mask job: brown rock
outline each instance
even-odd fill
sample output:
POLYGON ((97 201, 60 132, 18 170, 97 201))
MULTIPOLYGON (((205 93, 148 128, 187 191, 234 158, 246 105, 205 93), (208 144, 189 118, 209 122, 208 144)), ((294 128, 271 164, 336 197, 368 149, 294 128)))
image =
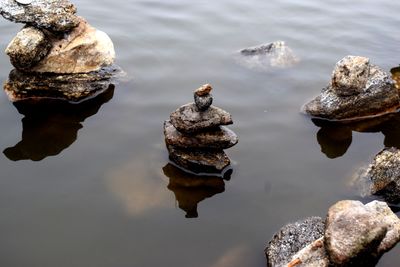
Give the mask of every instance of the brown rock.
POLYGON ((12 65, 18 69, 24 70, 28 70, 31 68, 44 58, 48 53, 52 46, 48 39, 42 31, 33 27, 27 27, 22 29, 10 43, 6 49, 6 53, 10 58, 12 65))
POLYGON ((295 254, 290 262, 281 266, 287 267, 326 267, 330 266, 328 256, 325 249, 324 244, 324 239, 325 238, 321 237, 310 244, 295 254))
POLYGON ((69 33, 61 37, 53 36, 51 41, 53 45, 53 47, 45 58, 38 63, 31 71, 45 73, 59 73, 63 74, 70 73, 86 73, 99 70, 103 67, 108 66, 113 64, 115 57, 115 53, 113 43, 107 34, 92 27, 82 18, 80 18, 79 26, 75 28, 69 33))
POLYGON ((195 94, 199 96, 204 96, 210 93, 212 89, 211 85, 210 84, 206 84, 204 85, 199 88, 195 90, 195 94))

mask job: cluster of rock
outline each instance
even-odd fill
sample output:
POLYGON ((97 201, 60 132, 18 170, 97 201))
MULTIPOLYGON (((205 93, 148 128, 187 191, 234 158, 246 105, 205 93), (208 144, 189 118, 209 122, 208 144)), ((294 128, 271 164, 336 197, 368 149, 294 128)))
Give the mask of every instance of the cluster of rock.
MULTIPOLYGON (((10 74, 10 79, 6 86, 8 91, 14 92, 17 96, 22 87, 27 87, 33 92, 37 89, 39 97, 45 86, 49 88, 48 93, 54 93, 54 97, 60 97, 56 94, 66 88, 59 89, 59 80, 77 80, 89 83, 99 78, 88 77, 92 74, 98 77, 110 71, 106 68, 114 64, 115 54, 113 43, 106 33, 100 31, 89 25, 85 19, 76 15, 76 7, 67 0, 37 0, 25 2, 10 0, 1 0, 0 5, 0 13, 4 18, 17 23, 26 24, 10 43, 6 49, 6 53, 10 58, 11 63, 19 71, 10 74), (41 74, 41 82, 28 83, 35 74, 41 74), (56 75, 52 76, 48 74, 63 74, 63 78, 56 75), (71 77, 74 73, 77 77, 71 77)), ((68 89, 71 94, 80 95, 81 86, 78 90, 68 89)), ((99 88, 93 88, 89 86, 86 91, 97 93, 99 88)), ((88 94, 83 94, 78 98, 85 98, 88 94)))
POLYGON ((300 60, 294 53, 290 47, 286 45, 285 41, 274 41, 276 42, 269 43, 247 48, 240 50, 236 58, 237 62, 241 65, 247 68, 259 71, 268 71, 272 69, 279 68, 279 69, 291 67, 297 64, 300 60))
POLYGON ((190 171, 197 173, 222 173, 230 164, 230 160, 223 150, 233 146, 238 143, 238 138, 236 134, 225 126, 233 123, 230 113, 212 105, 213 99, 211 92, 212 88, 208 83, 199 88, 194 93, 194 98, 195 102, 184 105, 179 108, 170 114, 170 120, 165 121, 164 126, 164 132, 166 145, 168 149, 171 160, 181 167, 190 171))
POLYGON ((330 208, 325 220, 318 217, 313 217, 284 226, 272 239, 265 250, 268 266, 312 267, 345 266, 375 266, 383 254, 393 248, 400 240, 400 219, 391 210, 385 202, 374 201, 365 205, 358 201, 345 200, 337 203, 330 208))
POLYGON ((359 119, 396 112, 400 105, 400 100, 399 93, 390 75, 376 65, 371 64, 368 58, 356 56, 346 56, 336 64, 330 84, 322 90, 321 94, 303 107, 305 112, 313 116, 325 119, 336 120, 348 120, 359 119))

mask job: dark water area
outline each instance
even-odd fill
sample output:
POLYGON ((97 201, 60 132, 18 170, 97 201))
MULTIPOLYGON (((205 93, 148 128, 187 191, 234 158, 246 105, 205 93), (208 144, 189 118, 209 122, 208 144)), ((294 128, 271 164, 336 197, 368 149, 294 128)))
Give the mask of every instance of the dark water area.
MULTIPOLYGON (((117 62, 127 74, 127 78, 90 102, 72 106, 56 103, 37 106, 12 104, 5 93, 0 94, 0 210, 0 266, 37 267, 55 266, 60 267, 128 267, 165 266, 220 267, 265 266, 263 249, 274 233, 285 224, 309 216, 324 216, 331 205, 341 199, 361 199, 358 193, 350 187, 352 177, 359 167, 365 165, 385 146, 400 146, 399 115, 373 121, 367 126, 360 124, 339 125, 313 120, 299 112, 302 105, 319 93, 328 82, 335 62, 349 54, 366 56, 387 71, 400 64, 399 2, 395 1, 293 0, 275 1, 194 1, 174 0, 166 1, 76 0, 77 11, 94 26, 108 33, 115 43, 117 62), (235 123, 230 127, 240 136, 239 144, 226 151, 232 161, 233 171, 228 181, 214 176, 205 182, 182 172, 169 163, 162 132, 163 121, 179 106, 192 100, 192 91, 204 83, 213 84, 214 104, 230 112, 235 123), (240 49, 277 40, 284 40, 302 61, 292 68, 258 72, 235 63, 235 53, 240 49)), ((0 26, 2 51, 21 27, 1 19, 0 26)), ((399 266, 400 260, 398 246, 380 260, 379 267, 399 266)), ((4 82, 12 68, 5 54, 0 52, 0 80, 4 82)))

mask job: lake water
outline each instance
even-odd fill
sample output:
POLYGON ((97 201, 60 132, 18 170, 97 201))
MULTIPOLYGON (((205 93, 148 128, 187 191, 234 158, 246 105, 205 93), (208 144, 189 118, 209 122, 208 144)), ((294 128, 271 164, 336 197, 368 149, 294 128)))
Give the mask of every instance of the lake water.
MULTIPOLYGON (((12 104, 4 93, 0 95, 1 150, 0 159, 0 265, 10 267, 133 267, 162 266, 221 267, 266 266, 263 249, 274 233, 285 224, 309 216, 324 216, 331 205, 341 199, 360 199, 357 193, 349 187, 351 177, 358 167, 368 163, 384 146, 400 144, 400 131, 393 122, 394 129, 359 132, 356 127, 319 127, 299 112, 302 105, 316 95, 328 81, 335 62, 349 54, 366 56, 388 71, 400 63, 399 1, 291 0, 271 1, 243 0, 197 1, 171 0, 127 1, 75 0, 79 14, 87 18, 92 25, 108 33, 114 42, 117 54, 117 63, 126 71, 128 79, 95 100, 68 112, 64 110, 31 114, 12 104), (192 100, 192 91, 204 83, 211 83, 214 88, 214 104, 230 112, 234 120, 233 130, 240 136, 239 144, 226 151, 234 164, 231 179, 213 188, 184 188, 174 185, 183 179, 176 169, 169 165, 162 132, 163 121, 178 107, 192 100), (302 60, 298 65, 290 69, 260 72, 244 68, 235 62, 234 55, 239 49, 283 39, 302 60)), ((2 51, 21 26, 1 19, 0 26, 2 51)), ((400 247, 398 246, 380 260, 379 267, 400 265, 400 247)), ((5 81, 12 67, 5 54, 0 53, 0 80, 5 81)))

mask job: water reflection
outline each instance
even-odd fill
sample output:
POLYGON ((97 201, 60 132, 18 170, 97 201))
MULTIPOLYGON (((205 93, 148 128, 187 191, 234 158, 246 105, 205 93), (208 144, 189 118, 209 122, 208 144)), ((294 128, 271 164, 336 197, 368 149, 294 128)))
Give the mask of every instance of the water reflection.
MULTIPOLYGON (((215 176, 200 176, 188 173, 169 163, 162 168, 164 173, 169 179, 169 183, 167 187, 169 190, 173 191, 179 208, 186 212, 185 218, 197 218, 198 214, 197 207, 200 202, 215 195, 225 191, 225 183, 223 178, 215 176)), ((225 179, 229 179, 232 172, 230 169, 224 176, 225 179)))
POLYGON ((77 138, 77 131, 83 127, 81 123, 87 118, 97 113, 102 105, 112 99, 114 91, 114 85, 109 85, 107 90, 93 98, 77 104, 72 104, 66 101, 45 99, 43 100, 30 100, 14 102, 14 105, 17 109, 19 113, 25 115, 22 121, 22 139, 19 143, 12 147, 6 148, 3 152, 7 158, 14 161, 25 160, 39 161, 49 156, 57 155, 70 146, 77 138))
POLYGON ((393 147, 400 148, 400 113, 395 113, 376 118, 373 118, 366 120, 354 122, 335 122, 317 119, 312 119, 313 123, 317 126, 321 128, 317 134, 317 140, 321 147, 321 151, 329 158, 336 158, 344 155, 350 146, 352 141, 352 132, 365 132, 374 133, 381 132, 384 136, 384 147, 393 147))

